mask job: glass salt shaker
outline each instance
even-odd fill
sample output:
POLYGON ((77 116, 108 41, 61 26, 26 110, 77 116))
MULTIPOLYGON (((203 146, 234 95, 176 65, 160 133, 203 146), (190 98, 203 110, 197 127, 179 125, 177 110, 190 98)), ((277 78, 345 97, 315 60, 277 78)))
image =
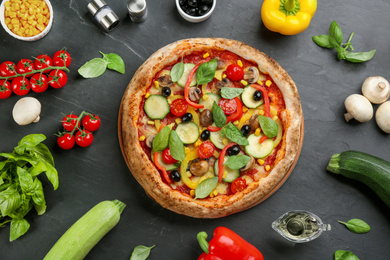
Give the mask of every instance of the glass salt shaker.
POLYGON ((119 23, 119 18, 111 8, 102 0, 93 0, 87 6, 89 11, 94 17, 104 31, 109 32, 116 28, 119 23))
POLYGON ((130 18, 132 22, 136 23, 140 23, 145 21, 147 17, 147 12, 146 1, 144 0, 128 0, 127 2, 127 6, 130 18))
POLYGON ((301 210, 293 210, 295 211, 290 211, 284 214, 272 223, 272 228, 282 236, 289 241, 297 243, 301 243, 308 242, 317 238, 321 235, 323 231, 327 231, 331 230, 330 224, 324 224, 320 218, 314 214, 310 212, 301 210))

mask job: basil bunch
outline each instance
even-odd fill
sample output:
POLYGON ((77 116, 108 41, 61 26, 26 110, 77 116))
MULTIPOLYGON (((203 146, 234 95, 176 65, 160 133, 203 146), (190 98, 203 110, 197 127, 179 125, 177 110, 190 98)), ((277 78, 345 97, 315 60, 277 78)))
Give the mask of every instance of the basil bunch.
POLYGON ((122 74, 126 73, 125 72, 125 65, 123 59, 118 55, 114 53, 106 54, 103 53, 103 52, 99 52, 102 54, 103 58, 95 58, 87 62, 81 67, 79 68, 78 73, 85 78, 95 78, 100 76, 105 72, 107 68, 118 72, 122 74))
POLYGON ((375 54, 376 50, 374 49, 368 52, 352 52, 355 50, 352 46, 351 42, 354 32, 350 36, 347 43, 342 43, 343 39, 343 34, 341 29, 337 22, 333 21, 329 28, 329 35, 321 35, 312 37, 312 40, 319 46, 324 48, 335 49, 337 50, 337 56, 339 60, 346 60, 355 63, 359 63, 367 61, 373 58, 374 54, 375 54), (351 51, 347 50, 350 49, 351 51))
POLYGON ((7 160, 0 162, 0 228, 10 221, 10 242, 25 234, 28 230, 30 225, 24 217, 30 210, 34 207, 39 216, 46 212, 46 204, 42 184, 37 176, 43 172, 45 173, 48 179, 52 184, 55 191, 59 184, 57 171, 54 167, 54 159, 47 146, 41 143, 47 138, 41 134, 32 134, 24 137, 19 142, 12 153, 0 153, 1 156, 7 160), (5 218, 11 218, 8 220, 2 221, 5 218))

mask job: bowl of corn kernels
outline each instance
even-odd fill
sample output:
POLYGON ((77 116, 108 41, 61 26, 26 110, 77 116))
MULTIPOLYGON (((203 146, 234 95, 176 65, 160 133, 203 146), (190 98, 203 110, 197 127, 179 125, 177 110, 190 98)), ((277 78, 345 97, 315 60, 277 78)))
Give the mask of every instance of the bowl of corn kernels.
POLYGON ((44 37, 51 29, 53 21, 53 10, 49 0, 4 0, 0 6, 0 22, 7 33, 20 40, 27 41, 35 41, 44 37))

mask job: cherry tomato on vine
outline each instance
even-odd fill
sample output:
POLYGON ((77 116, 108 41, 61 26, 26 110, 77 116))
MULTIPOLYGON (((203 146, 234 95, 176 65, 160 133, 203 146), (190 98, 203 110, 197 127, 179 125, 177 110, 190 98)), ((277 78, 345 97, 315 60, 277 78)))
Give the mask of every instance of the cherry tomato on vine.
MULTIPOLYGON (((63 118, 62 123, 63 127, 66 131, 71 132, 75 129, 77 122, 78 116, 76 115, 70 114, 68 115, 67 115, 63 118)), ((80 127, 80 123, 79 121, 78 127, 80 127)))
POLYGON ((58 70, 53 70, 50 72, 48 80, 49 80, 49 84, 54 88, 61 88, 66 85, 67 81, 67 76, 65 72, 61 70, 57 69, 58 70))
POLYGON ((41 93, 47 90, 49 84, 48 83, 48 79, 46 75, 45 74, 37 73, 30 78, 30 86, 33 91, 37 93, 41 93))
POLYGON ((229 79, 233 81, 239 81, 243 79, 244 75, 244 71, 242 67, 236 64, 232 64, 228 66, 226 70, 226 74, 229 79))
POLYGON ((99 129, 100 125, 101 125, 101 121, 99 117, 99 116, 92 114, 91 115, 87 115, 83 117, 82 122, 82 124, 85 130, 87 130, 93 132, 99 129))
POLYGON ((235 194, 237 192, 243 191, 247 186, 246 181, 244 178, 240 177, 236 179, 232 182, 231 187, 231 189, 230 187, 232 193, 235 194))
POLYGON ((183 99, 176 99, 171 103, 170 107, 170 111, 171 111, 173 115, 180 117, 184 115, 187 112, 188 106, 187 102, 183 99))
POLYGON ((20 76, 16 77, 12 80, 11 85, 12 91, 17 95, 22 96, 27 94, 30 90, 30 84, 28 79, 27 78, 23 78, 23 76, 20 76))
MULTIPOLYGON (((38 70, 44 69, 50 66, 53 66, 53 62, 50 56, 46 55, 47 54, 42 54, 37 57, 34 62, 35 68, 38 70)), ((51 70, 49 69, 42 72, 47 73, 51 70)))
POLYGON ((207 142, 203 142, 198 148, 198 154, 200 158, 205 159, 209 158, 214 154, 215 148, 214 144, 210 141, 205 141, 207 142))
POLYGON ((80 130, 82 131, 78 131, 75 136, 76 143, 81 147, 87 147, 91 145, 93 141, 93 136, 91 132, 86 130, 80 130))
POLYGON ((222 108, 223 112, 227 115, 233 114, 237 109, 237 103, 235 99, 225 99, 223 98, 219 101, 218 106, 220 106, 222 108))
POLYGON ((5 61, 0 64, 0 76, 3 77, 8 77, 16 75, 16 66, 13 62, 9 61, 5 61))
POLYGON ((28 72, 31 72, 36 69, 35 68, 34 64, 31 60, 27 59, 22 59, 17 63, 16 68, 17 73, 22 74, 29 73, 30 74, 25 75, 26 77, 30 77, 34 74, 28 72))
POLYGON ((5 99, 9 97, 12 93, 11 86, 9 82, 5 80, 0 80, 0 99, 5 99))
POLYGON ((179 161, 177 161, 177 160, 172 157, 169 147, 164 150, 163 149, 162 155, 163 161, 167 164, 173 164, 179 161))
POLYGON ((57 144, 58 144, 60 148, 67 150, 72 149, 74 147, 75 143, 75 137, 72 135, 68 133, 64 133, 57 137, 57 144))
POLYGON ((64 50, 59 50, 61 51, 57 51, 53 56, 53 62, 54 66, 60 66, 58 67, 64 66, 69 67, 69 66, 71 62, 71 58, 69 54, 69 53, 64 50))

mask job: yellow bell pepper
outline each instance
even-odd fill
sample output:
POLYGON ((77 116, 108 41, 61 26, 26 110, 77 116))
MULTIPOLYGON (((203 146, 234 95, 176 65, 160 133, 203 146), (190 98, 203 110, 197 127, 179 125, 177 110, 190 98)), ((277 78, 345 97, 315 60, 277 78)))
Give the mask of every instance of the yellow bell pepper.
POLYGON ((310 23, 311 19, 314 15, 317 8, 317 0, 264 0, 262 7, 261 12, 262 19, 264 24, 269 30, 280 33, 284 35, 294 35, 302 32, 307 29, 310 23))

